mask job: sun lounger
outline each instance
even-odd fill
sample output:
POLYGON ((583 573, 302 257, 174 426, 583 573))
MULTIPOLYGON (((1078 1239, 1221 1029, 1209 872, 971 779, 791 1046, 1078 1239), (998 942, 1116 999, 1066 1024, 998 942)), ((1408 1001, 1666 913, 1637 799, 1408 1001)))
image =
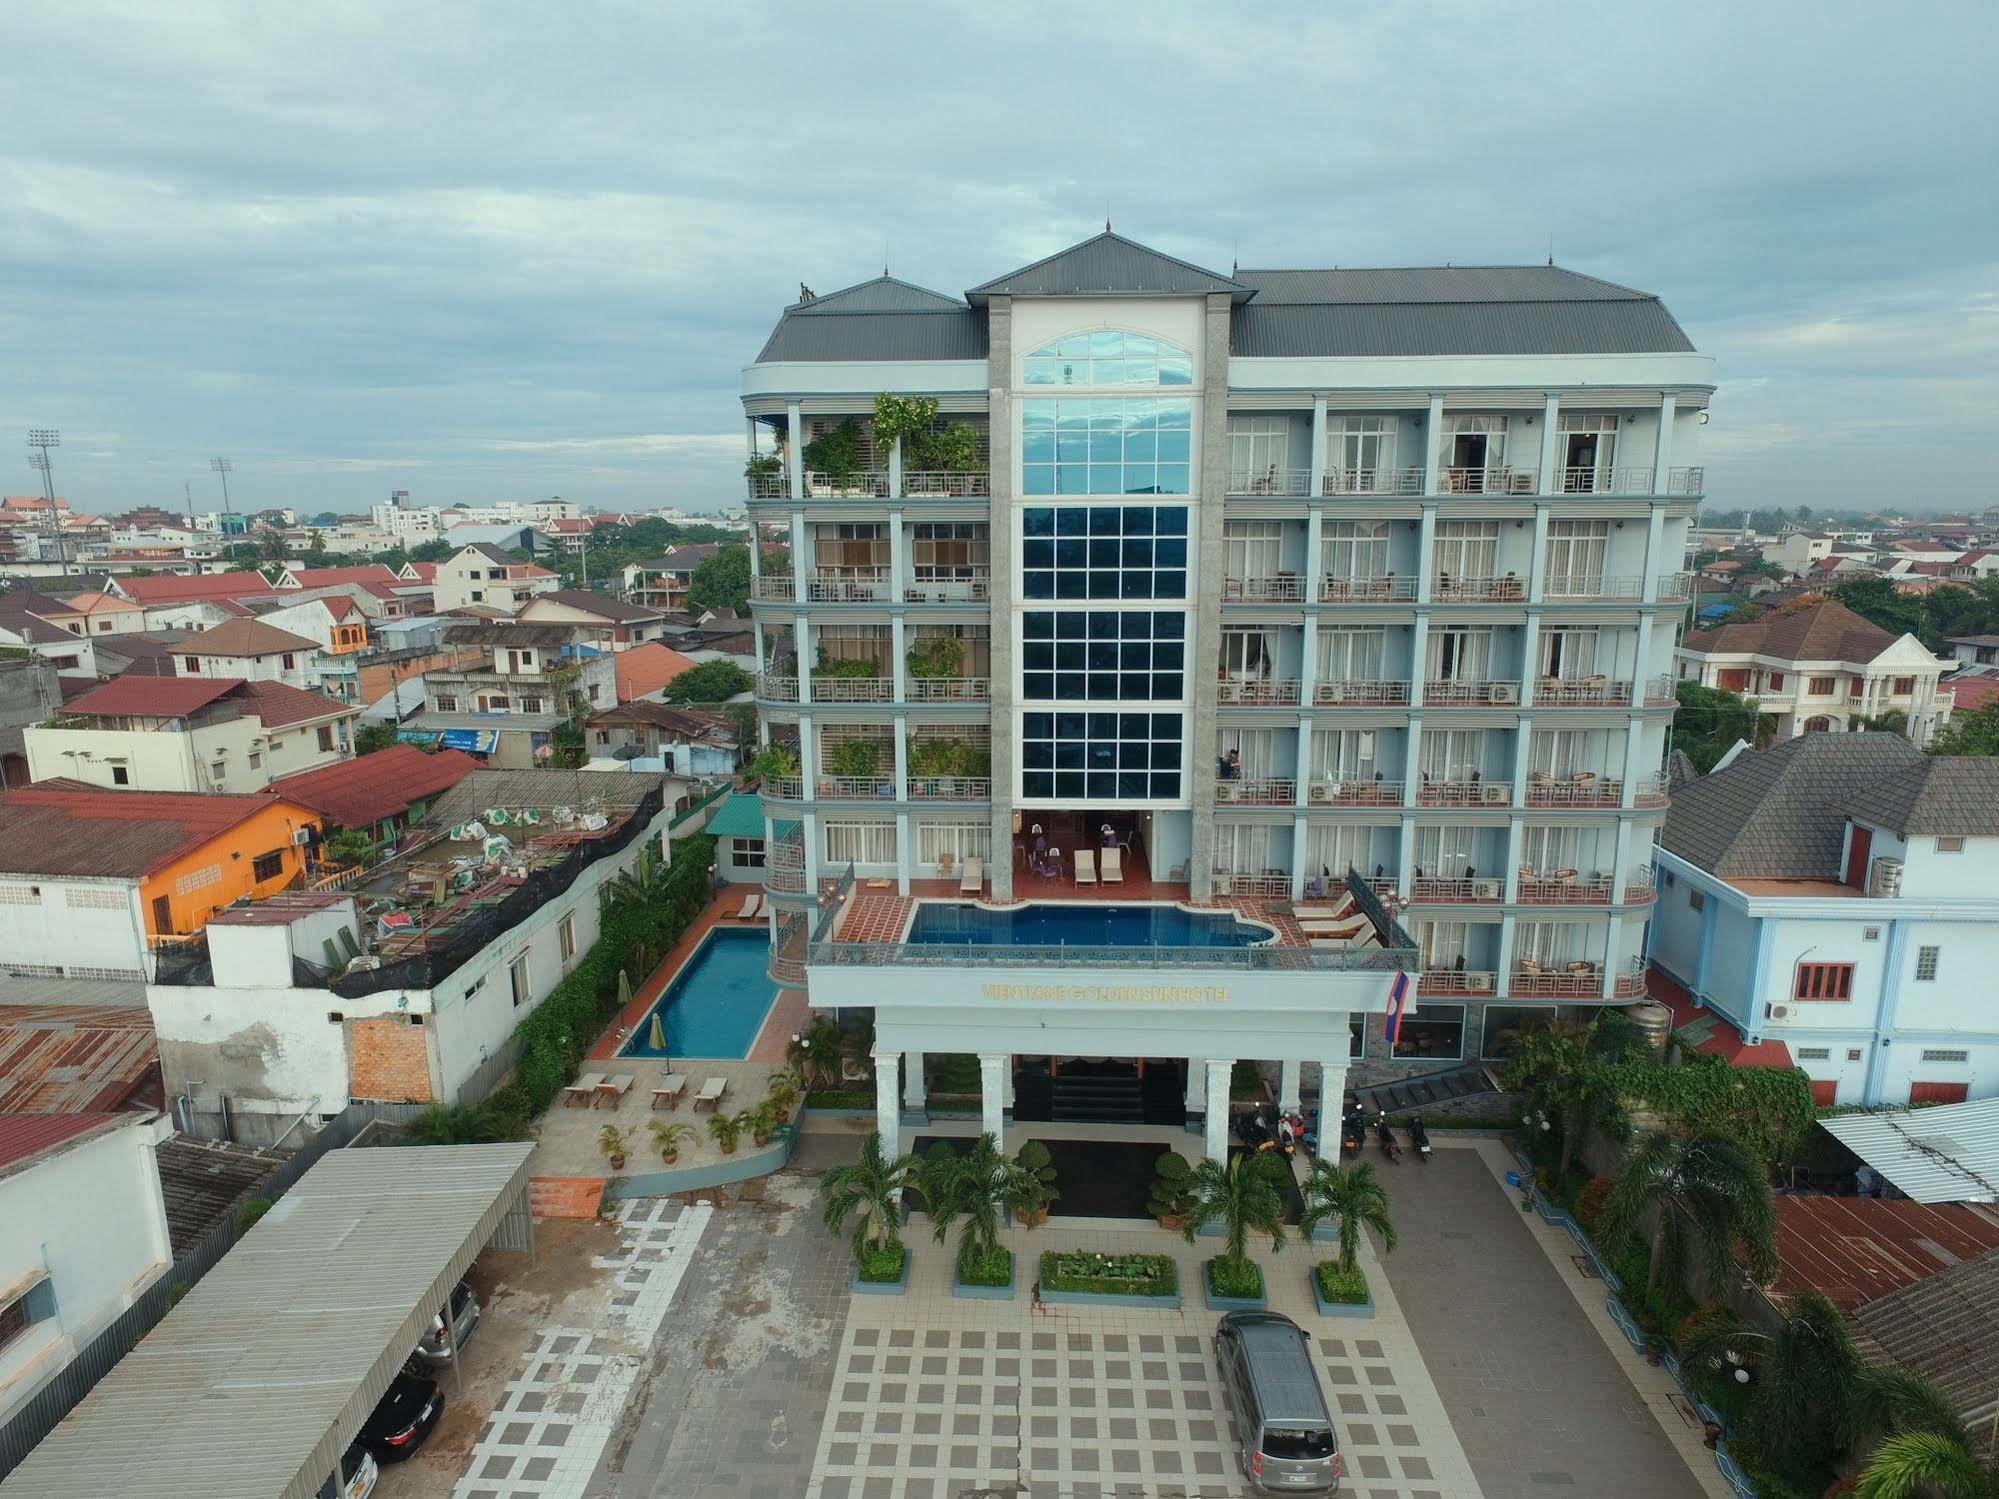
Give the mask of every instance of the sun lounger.
POLYGON ((977 858, 966 858, 963 865, 960 883, 961 894, 977 895, 982 892, 984 880, 983 862, 977 858))
POLYGON ((692 1106, 693 1112, 699 1112, 705 1107, 711 1112, 717 1110, 727 1090, 727 1079, 709 1076, 704 1082, 700 1090, 694 1097, 692 1106))
POLYGON ((652 1090, 652 1108, 657 1109, 664 1103, 667 1108, 676 1109, 686 1090, 687 1079, 684 1075, 676 1073, 667 1073, 662 1077, 659 1085, 652 1090))
POLYGON ((750 920, 756 918, 760 912, 762 897, 757 893, 753 893, 746 896, 741 907, 734 917, 738 920, 750 920))
POLYGON ((1101 852, 1101 880, 1105 883, 1123 883, 1121 862, 1122 850, 1116 846, 1107 846, 1101 852))
POLYGON ((592 1072, 581 1074, 575 1082, 564 1088, 564 1103, 568 1106, 580 1101, 594 1105, 598 1090, 606 1080, 603 1075, 592 1072))
POLYGON ((614 1109, 618 1107, 624 1097, 633 1087, 636 1078, 631 1074, 604 1075, 598 1085, 597 1096, 598 1101, 608 1100, 614 1109))
POLYGON ((1314 916, 1300 919, 1299 924, 1301 930, 1310 935, 1331 935, 1348 924, 1334 918, 1314 916))
POLYGON ((1077 885, 1093 885, 1097 883, 1097 878, 1094 852, 1088 849, 1079 849, 1075 854, 1075 881, 1077 885))

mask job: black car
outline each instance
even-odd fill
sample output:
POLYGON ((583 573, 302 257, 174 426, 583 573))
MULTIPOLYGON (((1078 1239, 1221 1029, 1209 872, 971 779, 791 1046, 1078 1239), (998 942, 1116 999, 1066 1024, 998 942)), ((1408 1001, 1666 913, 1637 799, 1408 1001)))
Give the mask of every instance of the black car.
POLYGON ((380 1463, 397 1462, 408 1458, 419 1448, 441 1416, 445 1400, 436 1381, 400 1372, 359 1433, 359 1441, 380 1463))

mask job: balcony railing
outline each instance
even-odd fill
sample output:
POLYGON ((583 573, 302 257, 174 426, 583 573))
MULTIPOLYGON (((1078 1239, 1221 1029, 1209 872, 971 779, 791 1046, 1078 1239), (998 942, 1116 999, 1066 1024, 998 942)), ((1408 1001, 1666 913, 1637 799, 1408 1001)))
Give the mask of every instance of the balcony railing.
POLYGON ((1404 783, 1398 780, 1374 779, 1344 779, 1328 776, 1308 780, 1307 791, 1308 806, 1401 806, 1404 799, 1404 783))
POLYGON ((1491 995, 1495 991, 1497 975, 1494 971, 1450 968, 1423 969, 1418 976, 1418 995, 1491 995))
POLYGON ((1213 886, 1215 894, 1237 896, 1282 897, 1290 895, 1292 877, 1288 873, 1266 870, 1240 872, 1217 868, 1213 873, 1213 886))
POLYGON ((782 499, 790 497, 790 478, 787 472, 781 469, 775 473, 750 474, 747 479, 748 497, 752 499, 782 499))
POLYGON ((835 776, 819 778, 816 784, 818 798, 836 800, 891 800, 895 798, 896 783, 892 777, 880 776, 852 777, 835 776))
POLYGON ((1522 904, 1547 905, 1606 905, 1610 903, 1613 880, 1609 873, 1584 874, 1572 868, 1536 874, 1521 873, 1518 883, 1517 901, 1522 904))
POLYGON ((1662 772, 1643 774, 1636 781, 1634 791, 1634 804, 1640 807, 1655 807, 1667 805, 1669 798, 1669 778, 1662 772))
POLYGON ((1614 599, 1637 600, 1643 598, 1644 582, 1643 576, 1624 575, 1569 574, 1549 574, 1544 581, 1543 596, 1549 599, 1614 599))
POLYGON ((1218 803, 1263 806, 1291 806, 1296 801, 1296 784, 1295 780, 1274 778, 1252 779, 1218 776, 1215 783, 1215 799, 1218 803))
POLYGON ((1652 870, 1648 868, 1629 876, 1622 892, 1622 901, 1628 905, 1653 903, 1657 897, 1655 878, 1652 870))
POLYGON ((1657 597, 1665 601, 1683 601, 1691 597, 1694 584, 1694 573, 1682 571, 1660 575, 1658 580, 1657 597))
POLYGON ((1538 679, 1534 684, 1533 703, 1535 707, 1577 707, 1630 706, 1632 685, 1629 681, 1614 681, 1599 675, 1582 678, 1560 679, 1551 677, 1538 679))
POLYGON ((1526 789, 1526 805, 1530 807, 1616 807, 1621 805, 1623 785, 1621 778, 1605 777, 1585 771, 1562 779, 1537 771, 1530 773, 1526 789))
POLYGON ((1605 468, 1587 467, 1572 467, 1561 470, 1561 493, 1649 494, 1653 492, 1654 469, 1650 466, 1605 468))
POLYGON ((1448 494, 1471 493, 1532 494, 1536 492, 1537 471, 1498 466, 1494 467, 1446 467, 1439 470, 1439 492, 1448 494))
POLYGON ((1520 683, 1513 681, 1429 681, 1424 684, 1423 703, 1433 706, 1517 706, 1520 700, 1520 683))
POLYGON ((1248 680, 1224 676, 1217 680, 1217 702, 1224 705, 1266 707, 1297 705, 1300 701, 1301 684, 1297 679, 1274 680, 1248 680))
POLYGON ((907 685, 908 699, 913 702, 941 703, 958 702, 989 702, 991 697, 990 678, 926 678, 911 675, 907 685))
POLYGON ((1272 496, 1303 497, 1309 493, 1309 471, 1304 469, 1278 468, 1273 466, 1261 469, 1231 470, 1227 477, 1227 494, 1231 496, 1272 496))
POLYGON ((1674 682, 1671 677, 1662 675, 1648 679, 1644 687, 1644 703, 1649 706, 1672 706, 1677 702, 1674 682))
POLYGON ((1527 580, 1511 574, 1501 577, 1460 577, 1441 573, 1433 580, 1431 593, 1434 602, 1524 602, 1527 596, 1527 580))
MULTIPOLYGON (((1595 960, 1579 959, 1545 967, 1524 960, 1508 980, 1508 994, 1514 997, 1553 998, 1605 998, 1606 978, 1604 966, 1595 960)), ((1638 960, 1627 971, 1610 976, 1609 998, 1640 998, 1645 992, 1643 962, 1638 960)))
POLYGON ((1140 944, 1101 947, 999 944, 992 945, 869 943, 822 939, 811 942, 807 962, 818 967, 1005 968, 1130 971, 1139 976, 1159 969, 1289 972, 1352 971, 1388 973, 1412 966, 1417 955, 1414 947, 1307 947, 1271 944, 1243 947, 1175 947, 1140 944))
POLYGON ((1415 600, 1417 579, 1412 575, 1390 574, 1372 577, 1353 577, 1327 575, 1321 579, 1319 601, 1325 603, 1350 604, 1406 602, 1415 600))
POLYGON ((950 776, 911 777, 906 780, 906 794, 909 800, 935 800, 965 802, 990 802, 992 798, 992 783, 991 778, 950 776))
POLYGON ((796 600, 795 579, 791 575, 763 574, 753 580, 751 596, 755 601, 788 603, 796 600))
POLYGON ((803 802, 806 798, 805 781, 799 777, 765 776, 760 783, 759 794, 762 800, 784 802, 803 802))
POLYGON ((886 602, 893 597, 893 586, 887 570, 838 570, 818 569, 808 577, 809 600, 816 603, 886 602))
POLYGON ((808 471, 805 476, 806 494, 811 497, 887 497, 889 493, 889 476, 885 470, 870 470, 838 475, 808 471))
POLYGON ((795 676, 781 676, 767 673, 758 675, 755 682, 755 697, 768 701, 799 702, 799 679, 795 676))
POLYGON ((1705 470, 1700 466, 1669 468, 1665 493, 1679 495, 1696 495, 1705 493, 1705 470))
POLYGON ((902 476, 902 489, 905 496, 940 496, 963 497, 985 496, 990 493, 989 474, 984 471, 905 471, 902 476))
POLYGON ((1358 679, 1342 679, 1315 683, 1312 702, 1320 706, 1384 706, 1405 705, 1408 700, 1408 683, 1401 681, 1358 679))
POLYGON ((1246 578, 1224 577, 1222 599, 1226 602, 1302 602, 1304 595, 1304 581, 1293 574, 1279 574, 1274 576, 1246 578))
POLYGON ((1322 495, 1329 496, 1364 494, 1420 494, 1422 487, 1424 470, 1420 466, 1397 468, 1328 468, 1322 477, 1322 495))
POLYGON ((989 574, 980 573, 972 577, 929 580, 914 580, 904 588, 905 602, 943 604, 969 602, 983 602, 989 598, 989 574))
POLYGON ((1510 805, 1512 797, 1511 787, 1506 781, 1479 779, 1459 781, 1423 781, 1419 786, 1418 805, 1426 807, 1486 807, 1510 805))
POLYGON ((810 679, 810 690, 814 703, 871 702, 894 701, 894 679, 890 677, 849 677, 815 672, 810 679))
POLYGON ((1412 881, 1411 900, 1415 902, 1436 903, 1498 903, 1503 895, 1503 882, 1497 879, 1481 878, 1418 878, 1412 881))

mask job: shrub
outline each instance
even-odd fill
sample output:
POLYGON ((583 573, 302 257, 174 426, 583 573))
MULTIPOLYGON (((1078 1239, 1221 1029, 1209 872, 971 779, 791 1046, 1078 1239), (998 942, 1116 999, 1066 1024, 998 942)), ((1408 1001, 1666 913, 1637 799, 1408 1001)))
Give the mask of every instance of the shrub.
POLYGON ((1336 1260, 1326 1260, 1314 1267, 1320 1293, 1325 1301, 1336 1304, 1363 1305, 1371 1301, 1364 1272, 1357 1267, 1350 1271, 1343 1270, 1336 1260))
POLYGON ((872 1090, 850 1089, 815 1089, 806 1096, 807 1107, 827 1109, 871 1108, 876 1101, 872 1090))
POLYGON ((1175 1151, 1169 1150, 1162 1153, 1156 1161, 1153 1187, 1146 1209, 1156 1218, 1182 1218, 1187 1213, 1194 1172, 1186 1159, 1175 1151))
POLYGON ((1001 1246, 984 1251, 968 1237, 961 1245, 957 1259, 957 1272, 960 1283, 970 1286, 1002 1287, 1011 1284, 1013 1254, 1001 1246))
POLYGON ((1264 1277, 1261 1269, 1255 1262, 1246 1260, 1234 1265, 1221 1256, 1205 1261, 1209 1287, 1218 1296, 1241 1298, 1255 1298, 1264 1295, 1264 1277))
POLYGON ((1574 1203, 1573 1214, 1587 1230, 1594 1233, 1600 1219, 1606 1199, 1615 1184, 1614 1177, 1592 1177, 1577 1195, 1574 1203))
POLYGON ((239 1235, 246 1233, 272 1208, 274 1202, 269 1198, 259 1197, 245 1201, 238 1210, 235 1221, 236 1229, 239 1235))
POLYGON ((897 1240, 881 1246, 866 1244, 858 1250, 859 1278, 868 1283, 894 1283, 901 1280, 908 1250, 901 1241, 897 1240))
POLYGON ((708 1133, 717 1143, 725 1154, 734 1154, 744 1126, 744 1118, 740 1115, 734 1116, 718 1113, 709 1118, 707 1125, 708 1133))
POLYGON ((847 740, 836 745, 826 754, 824 768, 828 776, 845 779, 864 779, 876 777, 881 769, 874 745, 860 740, 847 740))
POLYGON ((1177 1293, 1177 1265, 1171 1257, 1163 1254, 1136 1254, 1108 1255, 1085 1251, 1048 1251, 1040 1255, 1040 1280, 1043 1291, 1134 1295, 1168 1297, 1177 1293))

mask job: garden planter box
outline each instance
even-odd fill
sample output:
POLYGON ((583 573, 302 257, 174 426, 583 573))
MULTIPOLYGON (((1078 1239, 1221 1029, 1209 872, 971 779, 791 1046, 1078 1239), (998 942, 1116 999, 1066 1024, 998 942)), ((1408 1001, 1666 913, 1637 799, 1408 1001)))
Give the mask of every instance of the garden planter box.
POLYGON ((1372 1319, 1375 1314, 1375 1304, 1370 1293, 1366 1302, 1350 1303, 1329 1301, 1324 1294, 1315 1266, 1308 1274, 1313 1297, 1317 1310, 1321 1316, 1372 1319))
POLYGON ((856 1294, 895 1296, 903 1295, 907 1290, 911 1266, 914 1258, 913 1252, 906 1251, 903 1258, 900 1278, 893 1282, 865 1281, 861 1278, 860 1267, 857 1263, 853 1268, 851 1286, 856 1294))
POLYGON ((1203 1293, 1206 1307, 1211 1310, 1226 1311, 1241 1311, 1264 1310, 1268 1307, 1268 1286, 1265 1278, 1263 1292, 1253 1297, 1239 1297, 1218 1295, 1213 1288, 1211 1276, 1211 1262, 1204 1262, 1202 1267, 1203 1293))
POLYGON ((1018 1271, 1018 1256, 1010 1253, 1008 1279, 1004 1286, 970 1285, 959 1279, 957 1267, 954 1260, 952 1295, 961 1299, 980 1299, 1009 1300, 1013 1298, 1018 1271))
POLYGON ((1059 1290, 1049 1288, 1047 1271, 1044 1267, 1038 1290, 1039 1299, 1045 1303, 1176 1310, 1182 1305, 1176 1274, 1172 1291, 1160 1294, 1146 1294, 1141 1292, 1079 1289, 1059 1290))

